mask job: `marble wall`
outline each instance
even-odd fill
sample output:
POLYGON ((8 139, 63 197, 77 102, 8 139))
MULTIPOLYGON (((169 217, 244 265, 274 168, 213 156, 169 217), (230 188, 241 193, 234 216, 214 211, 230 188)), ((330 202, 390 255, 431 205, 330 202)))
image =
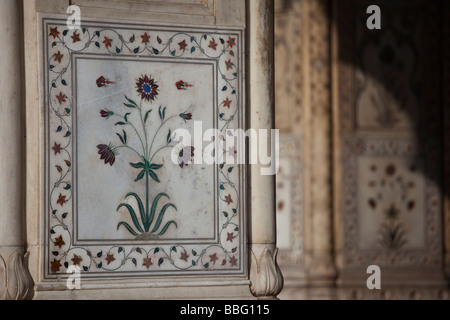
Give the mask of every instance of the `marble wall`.
POLYGON ((23 1, 4 0, 0 6, 6 22, 0 27, 12 42, 1 65, 4 95, 14 108, 1 105, 7 123, 1 131, 5 148, 11 149, 11 155, 2 156, 3 173, 0 177, 4 215, 0 221, 0 299, 150 299, 211 298, 236 299, 275 298, 283 286, 283 279, 277 264, 275 222, 274 176, 261 176, 261 164, 251 166, 223 161, 224 157, 237 152, 212 144, 212 138, 203 136, 208 129, 217 129, 217 140, 224 140, 231 129, 271 129, 273 125, 273 1, 212 0, 162 1, 43 0, 23 1), (74 29, 67 24, 69 4, 81 8, 81 25, 74 29), (81 272, 81 287, 71 291, 66 282, 75 268, 81 272), (214 145, 216 163, 209 163, 205 154, 212 151, 214 145), (185 137, 180 142, 180 129, 184 129, 185 137), (188 133, 197 141, 185 139, 188 133))
POLYGON ((276 96, 277 124, 286 137, 282 139, 281 157, 291 159, 280 162, 289 170, 289 180, 283 171, 277 176, 279 231, 279 241, 286 241, 286 211, 303 222, 299 233, 294 222, 289 229, 290 243, 282 246, 289 257, 280 261, 287 278, 282 298, 341 298, 345 299, 426 298, 448 298, 446 274, 448 251, 443 250, 449 228, 442 218, 448 217, 446 188, 441 177, 446 168, 442 117, 445 111, 442 93, 449 84, 439 76, 448 55, 448 47, 443 45, 442 24, 445 20, 441 2, 411 1, 299 1, 280 1, 276 17, 277 36, 276 49, 276 96), (366 9, 371 3, 382 7, 382 30, 368 30, 366 26, 366 9), (382 272, 382 291, 371 291, 366 288, 367 268, 371 264, 379 265, 382 272), (298 140, 296 152, 288 151, 292 143, 291 135, 295 132, 298 140), (296 92, 286 94, 292 86, 296 86, 296 92), (297 176, 301 177, 301 184, 294 184, 297 176), (296 18, 289 18, 297 7, 296 18), (291 52, 291 59, 285 59, 287 52, 291 52), (294 77, 287 71, 296 69, 294 77), (313 273, 321 267, 320 276, 313 273))

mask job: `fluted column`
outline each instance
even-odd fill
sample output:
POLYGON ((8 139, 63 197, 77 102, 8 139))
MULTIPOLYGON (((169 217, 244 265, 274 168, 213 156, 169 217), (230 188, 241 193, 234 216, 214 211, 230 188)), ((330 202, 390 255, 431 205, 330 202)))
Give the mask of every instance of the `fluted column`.
POLYGON ((24 146, 25 138, 24 110, 23 101, 25 83, 23 77, 23 42, 21 1, 13 0, 1 0, 0 5, 0 37, 2 45, 2 53, 0 61, 0 161, 0 299, 27 299, 32 297, 32 280, 28 270, 28 255, 25 251, 25 184, 25 150, 24 146))
MULTIPOLYGON (((262 175, 260 169, 265 166, 254 164, 250 168, 251 188, 249 197, 251 201, 250 234, 249 240, 251 292, 258 298, 275 298, 283 286, 283 278, 276 261, 277 250, 276 245, 275 187, 275 175, 262 175)), ((248 55, 249 97, 250 109, 249 122, 250 128, 257 130, 262 129, 268 129, 268 146, 267 150, 271 150, 272 143, 270 137, 270 129, 274 128, 274 72, 273 55, 274 45, 273 41, 274 29, 274 0, 247 0, 247 25, 248 29, 247 36, 248 46, 247 51, 248 55)))

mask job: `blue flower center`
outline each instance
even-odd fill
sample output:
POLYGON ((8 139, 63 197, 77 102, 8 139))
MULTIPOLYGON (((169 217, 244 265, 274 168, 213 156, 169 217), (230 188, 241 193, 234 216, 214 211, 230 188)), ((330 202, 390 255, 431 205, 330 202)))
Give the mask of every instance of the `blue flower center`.
POLYGON ((148 84, 144 84, 142 88, 144 91, 144 92, 149 93, 151 92, 151 88, 148 84))

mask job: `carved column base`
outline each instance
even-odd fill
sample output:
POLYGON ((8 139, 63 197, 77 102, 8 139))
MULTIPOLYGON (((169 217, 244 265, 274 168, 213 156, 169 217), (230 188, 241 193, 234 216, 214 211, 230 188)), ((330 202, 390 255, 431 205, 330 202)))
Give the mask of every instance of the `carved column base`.
POLYGON ((250 257, 250 280, 251 282, 250 289, 253 295, 259 299, 276 299, 276 297, 282 290, 284 282, 282 274, 277 262, 277 257, 278 249, 275 245, 259 244, 254 244, 249 247, 250 257))
POLYGON ((13 246, 13 247, 0 248, 0 300, 27 300, 33 298, 33 281, 28 269, 29 252, 24 253, 24 249, 21 247, 17 247, 13 246))

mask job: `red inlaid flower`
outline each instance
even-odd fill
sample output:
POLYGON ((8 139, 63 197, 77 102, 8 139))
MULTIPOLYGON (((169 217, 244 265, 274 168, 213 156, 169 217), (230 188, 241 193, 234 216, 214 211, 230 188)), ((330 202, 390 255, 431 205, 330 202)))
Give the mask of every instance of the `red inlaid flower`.
POLYGON ((101 144, 96 147, 99 149, 98 154, 102 155, 101 156, 100 159, 103 160, 104 158, 104 162, 105 164, 110 163, 110 166, 114 165, 116 153, 114 147, 113 147, 110 145, 101 144))
POLYGON ((186 49, 187 45, 185 40, 182 41, 178 43, 178 44, 180 48, 180 50, 184 50, 183 51, 186 49))
POLYGON ((209 255, 210 259, 210 262, 215 263, 218 259, 217 255, 215 252, 213 255, 209 255))
POLYGON ((223 101, 224 108, 225 107, 231 108, 230 107, 230 106, 232 102, 232 101, 228 99, 228 98, 227 96, 226 100, 223 101))
POLYGON ((96 80, 96 83, 99 88, 102 87, 107 87, 108 84, 112 84, 116 83, 107 79, 103 76, 102 76, 100 77, 96 80))
POLYGON ((64 244, 65 246, 65 242, 64 242, 61 234, 59 237, 55 239, 54 244, 54 245, 59 247, 60 249, 64 244))
POLYGON ((51 271, 54 272, 60 271, 61 264, 58 260, 54 259, 51 263, 51 271))
POLYGON ((141 35, 142 40, 142 44, 143 43, 147 45, 150 41, 151 36, 149 35, 145 32, 144 35, 141 35))
POLYGON ((61 194, 60 194, 57 201, 57 204, 60 204, 62 206, 67 202, 66 200, 66 196, 64 196, 61 194))
POLYGON ((233 202, 233 201, 230 194, 227 196, 225 196, 225 201, 228 205, 233 202))
POLYGON ((187 120, 191 120, 192 118, 192 114, 190 113, 183 113, 179 115, 186 123, 187 120))
POLYGON ((208 47, 213 48, 211 49, 216 50, 217 46, 217 42, 216 44, 215 40, 211 40, 213 41, 210 41, 210 43, 208 47))
POLYGON ((58 100, 59 104, 62 104, 63 102, 67 102, 66 101, 67 96, 65 95, 61 92, 60 91, 59 95, 56 96, 56 97, 58 100))
POLYGON ((227 60, 229 61, 225 61, 226 66, 227 70, 229 70, 233 68, 233 62, 232 64, 231 59, 227 60))
POLYGON ((178 163, 181 168, 188 165, 194 155, 195 148, 193 147, 187 146, 189 147, 184 147, 179 153, 178 159, 178 163))
POLYGON ((231 49, 232 48, 236 45, 236 38, 233 38, 229 37, 229 40, 227 42, 231 49))
POLYGON ((141 95, 141 99, 149 101, 154 101, 155 97, 159 94, 158 91, 159 86, 156 83, 152 78, 146 75, 140 78, 139 78, 137 82, 136 81, 137 89, 138 87, 137 92, 141 95))
POLYGON ((181 255, 180 259, 183 260, 187 262, 187 261, 189 257, 189 256, 186 251, 185 251, 181 253, 181 255))
POLYGON ((115 259, 113 254, 107 254, 107 257, 104 259, 107 261, 107 265, 108 265, 114 261, 117 259, 115 259))
POLYGON ((386 168, 386 174, 387 176, 391 176, 395 175, 396 171, 396 169, 395 165, 391 164, 389 164, 386 168))
POLYGON ((61 154, 61 144, 57 144, 55 141, 54 147, 53 145, 52 150, 54 150, 55 154, 55 155, 59 153, 61 154))
POLYGON ((104 39, 103 43, 104 43, 106 48, 111 47, 112 45, 113 39, 109 38, 105 36, 104 39))
POLYGON ((61 32, 59 32, 57 27, 54 28, 50 27, 50 30, 49 37, 52 36, 55 40, 56 38, 60 33, 61 32))
POLYGON ((175 83, 175 84, 178 90, 185 90, 189 87, 190 87, 194 86, 190 84, 185 82, 182 80, 179 81, 175 83))
POLYGON ((72 261, 74 265, 80 265, 80 263, 81 263, 83 259, 79 256, 75 254, 74 253, 74 257, 70 260, 72 261))
POLYGON ((110 116, 114 115, 114 112, 107 110, 101 110, 100 113, 101 117, 108 119, 110 116))
POLYGON ((75 31, 71 37, 73 41, 73 43, 75 43, 79 41, 81 41, 80 36, 81 35, 76 32, 75 31))
POLYGON ((152 260, 151 262, 151 258, 144 258, 143 260, 143 264, 141 265, 145 266, 148 270, 150 266, 153 265, 152 260))
POLYGON ((54 61, 58 61, 56 62, 61 63, 61 61, 64 56, 64 55, 59 52, 61 51, 58 51, 58 52, 54 54, 54 61))
POLYGON ((234 238, 234 235, 232 231, 232 233, 228 233, 227 231, 227 237, 226 241, 228 241, 232 242, 234 238))
POLYGON ((237 266, 237 262, 238 260, 233 256, 229 261, 232 267, 233 266, 237 266))

